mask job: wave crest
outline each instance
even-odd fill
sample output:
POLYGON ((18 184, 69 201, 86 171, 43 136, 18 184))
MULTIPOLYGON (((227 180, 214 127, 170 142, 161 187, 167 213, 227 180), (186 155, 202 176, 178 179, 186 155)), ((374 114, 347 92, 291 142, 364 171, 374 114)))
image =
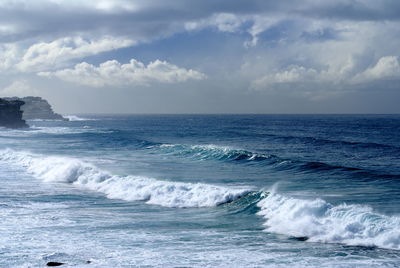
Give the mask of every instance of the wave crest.
POLYGON ((223 160, 240 161, 244 160, 253 161, 261 161, 276 158, 274 155, 262 154, 239 149, 234 149, 229 147, 223 146, 211 145, 195 145, 173 144, 163 144, 159 146, 162 152, 169 154, 181 156, 186 157, 190 157, 202 160, 223 160))
POLYGON ((321 199, 305 200, 287 197, 272 192, 257 204, 262 209, 257 213, 266 219, 265 225, 268 232, 273 232, 306 239, 312 242, 335 243, 341 243, 349 245, 356 245, 394 249, 400 249, 400 218, 395 216, 387 216, 376 213, 373 209, 367 206, 355 205, 348 205, 344 204, 335 206, 321 199))
POLYGON ((74 115, 64 115, 65 119, 66 118, 70 121, 91 121, 96 119, 94 119, 84 118, 74 115))
POLYGON ((118 176, 102 170, 91 164, 73 158, 54 156, 47 156, 37 155, 25 152, 17 152, 9 149, 0 152, 0 160, 26 168, 27 172, 40 179, 50 182, 65 182, 80 186, 103 193, 109 198, 130 201, 145 201, 149 204, 159 205, 169 207, 208 207, 215 206, 235 200, 249 193, 250 189, 238 189, 199 183, 188 183, 156 180, 158 179, 136 176, 118 176))

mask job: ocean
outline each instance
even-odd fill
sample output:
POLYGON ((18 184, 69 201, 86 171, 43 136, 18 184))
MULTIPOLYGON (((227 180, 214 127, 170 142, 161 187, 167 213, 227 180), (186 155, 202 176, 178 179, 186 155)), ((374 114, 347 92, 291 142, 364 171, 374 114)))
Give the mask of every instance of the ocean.
POLYGON ((45 267, 47 262, 62 262, 66 267, 400 267, 400 115, 82 115, 70 117, 71 121, 28 121, 29 129, 0 129, 0 267, 45 267))

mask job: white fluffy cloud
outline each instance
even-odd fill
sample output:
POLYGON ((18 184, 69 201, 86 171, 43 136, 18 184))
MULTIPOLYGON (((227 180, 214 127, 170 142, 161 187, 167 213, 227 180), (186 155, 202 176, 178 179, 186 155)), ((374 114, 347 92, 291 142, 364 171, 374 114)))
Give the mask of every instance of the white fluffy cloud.
POLYGON ((325 70, 318 70, 295 65, 279 71, 270 73, 254 80, 251 85, 251 88, 258 90, 274 90, 278 87, 286 86, 288 87, 295 88, 305 84, 311 89, 317 84, 318 85, 326 84, 324 85, 335 86, 337 90, 345 86, 349 87, 355 84, 361 84, 379 80, 390 79, 400 79, 400 66, 398 56, 383 56, 371 67, 357 72, 354 64, 352 60, 349 60, 347 64, 343 64, 342 68, 338 69, 332 68, 325 70))
POLYGON ((17 46, 12 44, 7 44, 3 45, 0 45, 0 71, 3 71, 13 67, 13 65, 18 58, 19 51, 17 46))
POLYGON ((164 61, 157 60, 146 65, 132 58, 128 64, 122 64, 115 60, 107 61, 99 65, 98 67, 84 62, 78 64, 72 69, 66 69, 53 72, 43 72, 39 73, 40 76, 51 77, 56 77, 65 81, 71 82, 92 87, 139 85, 148 85, 155 82, 164 83, 174 83, 183 82, 189 80, 201 80, 207 78, 204 74, 190 69, 180 68, 177 66, 164 61))
POLYGON ((283 71, 268 74, 260 78, 256 79, 253 83, 253 87, 259 89, 265 87, 273 86, 275 84, 293 83, 306 82, 313 82, 322 79, 321 74, 313 68, 308 69, 302 66, 293 66, 283 71))
POLYGON ((9 97, 14 96, 19 97, 23 97, 28 96, 35 95, 39 92, 30 86, 28 82, 22 80, 20 81, 15 81, 13 82, 8 86, 2 89, 0 89, 0 96, 9 97))
POLYGON ((356 75, 353 79, 355 83, 360 83, 367 82, 375 80, 390 79, 400 79, 400 70, 399 57, 395 56, 386 56, 381 58, 380 58, 378 62, 373 66, 367 69, 361 73, 356 75))
POLYGON ((73 59, 77 59, 107 51, 113 50, 133 45, 135 43, 131 40, 107 37, 96 40, 85 40, 80 37, 66 37, 46 43, 44 42, 35 44, 31 46, 26 50, 19 63, 16 65, 19 70, 24 71, 41 71, 55 68, 73 59))

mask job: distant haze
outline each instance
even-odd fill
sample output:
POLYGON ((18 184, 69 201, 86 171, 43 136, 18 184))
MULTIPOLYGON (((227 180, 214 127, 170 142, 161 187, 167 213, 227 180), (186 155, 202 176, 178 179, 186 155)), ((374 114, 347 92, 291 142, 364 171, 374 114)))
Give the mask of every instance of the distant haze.
POLYGON ((0 5, 0 96, 40 96, 47 99, 57 112, 66 114, 85 113, 400 113, 400 0, 346 0, 334 1, 312 0, 293 1, 283 0, 224 0, 155 0, 139 1, 117 0, 80 1, 74 0, 1 0, 0 5))

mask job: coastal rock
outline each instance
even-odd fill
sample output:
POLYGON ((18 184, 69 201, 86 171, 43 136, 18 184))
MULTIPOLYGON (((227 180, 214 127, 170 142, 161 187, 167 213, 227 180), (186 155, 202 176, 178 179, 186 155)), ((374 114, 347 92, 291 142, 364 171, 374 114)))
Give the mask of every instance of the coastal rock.
POLYGON ((18 100, 8 101, 4 99, 0 99, 0 126, 12 128, 19 128, 28 127, 28 126, 25 121, 25 120, 22 119, 23 115, 23 111, 20 109, 23 104, 24 106, 24 102, 18 100))
POLYGON ((293 237, 289 238, 292 240, 301 241, 303 242, 308 240, 310 238, 306 236, 299 236, 297 237, 293 237))
POLYGON ((53 262, 49 262, 45 265, 50 266, 60 266, 64 264, 64 263, 59 262, 55 262, 51 261, 53 262))
POLYGON ((4 99, 12 101, 15 100, 23 101, 25 104, 21 108, 23 111, 23 120, 32 120, 36 119, 47 120, 59 120, 68 121, 68 119, 54 112, 50 104, 44 99, 40 97, 27 96, 29 97, 17 98, 19 97, 6 98, 4 99))

